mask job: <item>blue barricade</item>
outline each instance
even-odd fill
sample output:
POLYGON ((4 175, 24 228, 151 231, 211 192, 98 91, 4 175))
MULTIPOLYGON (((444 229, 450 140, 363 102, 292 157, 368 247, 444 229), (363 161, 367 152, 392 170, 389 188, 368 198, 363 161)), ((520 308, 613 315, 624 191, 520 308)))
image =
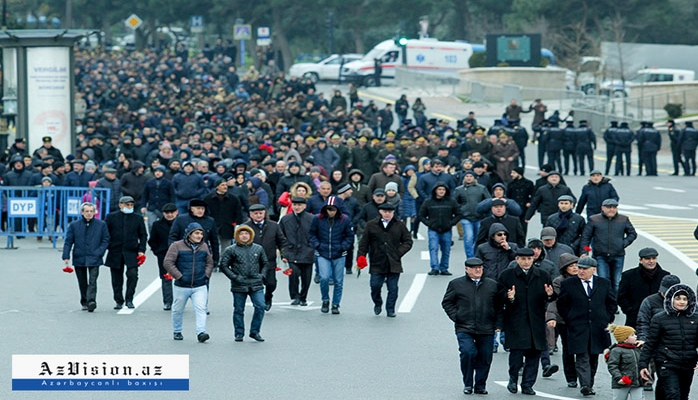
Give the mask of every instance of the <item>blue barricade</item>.
POLYGON ((0 187, 0 198, 2 202, 3 215, 7 217, 0 226, 0 236, 8 236, 8 248, 13 247, 13 239, 18 236, 47 237, 53 242, 55 248, 57 237, 65 237, 68 225, 75 220, 81 217, 80 205, 85 202, 90 202, 96 205, 96 213, 95 218, 104 219, 109 212, 110 200, 110 188, 82 188, 49 186, 47 187, 0 187))

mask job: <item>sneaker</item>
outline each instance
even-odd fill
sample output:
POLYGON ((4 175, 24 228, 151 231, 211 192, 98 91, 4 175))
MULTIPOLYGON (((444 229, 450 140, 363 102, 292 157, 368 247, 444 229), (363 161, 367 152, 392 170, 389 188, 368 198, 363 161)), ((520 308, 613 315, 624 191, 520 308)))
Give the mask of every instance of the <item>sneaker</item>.
POLYGON ((432 270, 427 274, 431 276, 439 275, 439 271, 437 270, 432 270))
POLYGON ((328 313, 329 311, 329 301, 323 301, 321 309, 322 314, 323 313, 328 313))
POLYGON ((87 305, 83 305, 81 306, 83 311, 87 311, 88 310, 88 306, 87 305))
POLYGON ((346 274, 348 275, 352 275, 353 273, 351 269, 349 268, 350 269, 346 269, 346 274))
POLYGON ((569 381, 571 382, 567 382, 567 387, 570 388, 576 388, 578 386, 576 381, 569 381))
POLYGON ((243 340, 243 335, 236 335, 234 340, 236 341, 234 342, 242 342, 243 340))
POLYGON ((179 340, 179 341, 183 340, 183 336, 181 332, 174 332, 173 337, 174 340, 179 340))
POLYGON ((209 334, 205 332, 202 332, 197 335, 198 342, 203 343, 207 341, 210 337, 210 335, 209 334))
POLYGON ((89 312, 93 312, 96 308, 96 302, 92 301, 88 303, 87 307, 87 311, 89 312))
POLYGON ((172 307, 171 304, 164 304, 163 306, 163 310, 168 311, 170 311, 172 307))
POLYGON ((582 387, 580 391, 580 392, 582 395, 583 396, 592 396, 596 394, 594 390, 590 387, 582 387))
POLYGON ((300 304, 300 300, 296 298, 297 299, 295 299, 289 304, 296 306, 300 304))
POLYGON ((549 377, 553 375, 554 373, 558 372, 559 368, 557 365, 553 364, 551 364, 544 368, 543 371, 542 376, 545 377, 549 377))
POLYGON ((135 307, 135 306, 132 301, 128 301, 125 303, 128 308, 130 309, 134 309, 135 307))
POLYGON ((444 270, 440 272, 440 275, 449 276, 453 275, 452 273, 447 270, 444 270))
POLYGON ((396 317, 396 313, 393 311, 387 311, 387 317, 391 318, 395 318, 396 317))
POLYGON ((333 305, 332 308, 332 314, 340 314, 339 305, 333 305))

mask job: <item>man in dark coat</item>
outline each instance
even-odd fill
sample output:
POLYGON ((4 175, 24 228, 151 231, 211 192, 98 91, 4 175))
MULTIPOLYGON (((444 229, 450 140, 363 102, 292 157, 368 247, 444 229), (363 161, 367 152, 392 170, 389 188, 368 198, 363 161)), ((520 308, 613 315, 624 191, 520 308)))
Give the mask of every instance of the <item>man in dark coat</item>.
POLYGON ((586 204, 586 213, 588 218, 601 212, 601 205, 604 200, 609 199, 613 199, 619 202, 619 196, 613 185, 610 182, 611 179, 603 176, 600 170, 593 170, 590 174, 590 178, 586 185, 584 185, 576 207, 576 213, 580 215, 586 204))
POLYGON ((488 240, 477 247, 476 253, 476 257, 482 260, 484 269, 483 273, 488 277, 493 279, 497 279, 502 271, 506 269, 511 261, 514 260, 518 246, 515 242, 509 241, 509 232, 503 224, 499 223, 493 223, 488 229, 488 240))
POLYGON ((357 255, 357 264, 361 270, 367 265, 366 255, 370 261, 370 276, 371 296, 374 303, 374 314, 379 315, 382 310, 383 301, 381 293, 383 284, 387 284, 388 294, 386 300, 386 312, 388 317, 396 317, 395 309, 398 295, 398 283, 400 275, 403 271, 401 259, 412 247, 413 243, 410 233, 403 222, 394 217, 395 211, 395 205, 388 203, 383 203, 379 207, 380 218, 373 219, 367 223, 360 242, 357 255))
POLYGON ((228 187, 227 182, 223 179, 219 179, 215 181, 215 190, 204 197, 203 201, 207 204, 207 208, 211 217, 215 220, 220 244, 221 248, 221 252, 226 248, 231 245, 234 237, 234 230, 236 226, 244 222, 242 211, 242 205, 236 196, 228 192, 228 187))
POLYGON ((303 173, 301 165, 296 161, 290 161, 288 165, 287 169, 279 180, 276 186, 276 199, 280 198, 283 193, 289 191, 292 185, 298 182, 306 182, 314 191, 315 186, 311 178, 303 173))
POLYGON ((166 170, 164 166, 160 165, 155 168, 153 172, 154 177, 146 182, 141 199, 141 213, 147 216, 150 229, 155 221, 161 219, 162 215, 162 208, 169 203, 174 203, 176 199, 173 185, 169 180, 164 177, 166 170))
POLYGON ((661 268, 657 261, 658 251, 653 248, 648 247, 639 250, 639 266, 624 272, 621 277, 618 294, 618 304, 623 312, 626 316, 626 321, 625 325, 636 328, 639 309, 644 299, 649 296, 658 292, 663 277, 671 273, 661 268))
POLYGON ((528 225, 525 221, 525 216, 529 206, 530 206, 532 198, 535 193, 535 188, 532 181, 524 177, 524 167, 516 167, 512 169, 511 177, 512 179, 509 183, 507 189, 507 197, 517 202, 521 208, 522 212, 519 218, 525 235, 527 232, 528 225))
POLYGON ((525 234, 519 218, 508 215, 506 208, 506 202, 502 199, 495 199, 492 201, 491 212, 492 215, 480 221, 477 238, 475 244, 478 246, 487 242, 490 238, 489 230, 492 225, 496 223, 506 226, 508 237, 507 241, 515 243, 520 247, 524 247, 525 243, 525 234))
POLYGON ((64 182, 64 186, 73 187, 80 187, 87 188, 90 181, 94 180, 94 174, 90 172, 84 170, 85 165, 85 161, 81 159, 77 159, 72 161, 72 171, 67 174, 64 182))
POLYGON ((133 299, 138 281, 138 268, 142 263, 139 258, 143 259, 145 255, 147 236, 142 214, 134 213, 134 199, 129 196, 124 196, 119 199, 119 210, 108 214, 105 221, 109 232, 110 239, 106 264, 110 269, 114 299, 116 303, 114 309, 120 310, 125 302, 128 308, 134 309, 133 299), (126 268, 126 288, 125 297, 123 292, 124 276, 124 268, 126 268))
POLYGON ((499 278, 499 283, 502 290, 501 297, 506 306, 504 313, 504 330, 506 334, 506 344, 510 348, 509 359, 509 381, 507 388, 511 393, 515 393, 519 390, 517 385, 520 369, 524 367, 521 385, 522 393, 528 395, 536 395, 532 387, 536 380, 541 351, 547 351, 545 314, 547 303, 555 300, 557 296, 554 292, 551 279, 548 273, 538 268, 532 268, 534 252, 529 248, 522 248, 516 251, 516 259, 518 266, 504 270, 499 278))
POLYGON ((134 197, 136 209, 140 209, 142 204, 141 200, 148 177, 144 174, 145 166, 143 162, 134 160, 132 169, 121 177, 121 191, 124 196, 129 196, 134 197))
POLYGON ((575 254, 580 254, 580 250, 579 246, 583 231, 586 225, 586 220, 580 215, 573 212, 575 198, 568 195, 562 195, 558 200, 558 212, 549 216, 544 227, 551 227, 555 229, 557 242, 568 246, 572 248, 575 254))
POLYGON ((563 195, 567 195, 574 196, 571 190, 565 185, 560 182, 560 174, 556 171, 551 171, 546 177, 548 183, 537 189, 532 199, 530 208, 527 210, 525 220, 529 222, 537 210, 541 216, 541 224, 544 225, 548 217, 558 211, 558 198, 563 195))
POLYGON ((164 217, 154 222, 151 228, 148 243, 153 253, 157 258, 159 271, 159 276, 161 280, 161 289, 163 301, 163 309, 167 311, 171 310, 173 299, 173 295, 172 280, 167 279, 165 275, 167 272, 164 267, 164 259, 169 247, 169 233, 178 213, 178 209, 174 203, 168 203, 163 206, 161 210, 164 217))
POLYGON ((252 228, 254 235, 254 243, 261 245, 265 251, 268 264, 267 272, 264 278, 265 290, 265 311, 270 311, 272 304, 272 297, 277 285, 276 272, 276 254, 278 249, 284 259, 284 249, 286 245, 286 238, 279 227, 277 223, 267 218, 267 210, 262 204, 255 204, 250 207, 250 219, 243 224, 252 228))
POLYGON ((592 257, 583 257, 578 260, 578 276, 561 281, 560 292, 557 302, 557 308, 566 325, 568 333, 568 352, 575 355, 575 366, 583 397, 595 394, 593 389, 594 379, 598 365, 598 356, 611 345, 609 334, 606 330, 607 325, 613 321, 617 307, 615 293, 612 288, 609 280, 594 275, 597 263, 592 257))
POLYGON ((497 281, 491 278, 483 277, 483 261, 477 258, 470 258, 465 261, 466 275, 450 281, 442 301, 442 306, 447 315, 454 323, 460 351, 460 362, 465 394, 479 394, 487 394, 486 384, 492 360, 494 332, 501 330, 500 314, 503 306, 497 281), (473 387, 473 377, 475 383, 473 387))
POLYGON ((420 221, 428 227, 428 243, 430 258, 430 265, 431 269, 428 275, 453 275, 448 270, 449 266, 450 252, 452 244, 452 227, 460 221, 460 212, 458 204, 455 199, 451 198, 447 184, 438 181, 431 192, 431 197, 425 201, 420 208, 419 213, 420 221), (439 261, 439 248, 441 251, 441 258, 439 261))
POLYGON ((168 239, 169 245, 178 240, 183 240, 186 229, 190 223, 195 222, 199 223, 202 227, 204 231, 204 242, 207 243, 213 257, 214 263, 218 263, 220 257, 218 232, 216 222, 211 216, 207 215, 207 203, 202 200, 195 199, 189 202, 189 213, 178 215, 173 224, 170 230, 168 239))
POLYGON ((62 257, 67 267, 70 261, 70 253, 72 248, 73 262, 81 296, 80 301, 83 310, 93 312, 96 307, 97 280, 99 275, 99 268, 103 263, 103 257, 109 244, 110 238, 106 224, 102 221, 94 218, 96 211, 96 206, 92 203, 82 203, 81 208, 82 218, 71 223, 68 227, 64 244, 62 257))
POLYGON ((292 200, 292 212, 285 215, 279 222, 279 226, 283 235, 286 237, 286 246, 284 250, 284 257, 282 261, 288 264, 291 269, 291 274, 289 278, 289 293, 292 300, 291 305, 307 306, 307 296, 309 289, 312 275, 314 258, 314 250, 310 243, 309 236, 310 227, 314 216, 306 211, 306 199, 302 197, 294 197, 292 200))

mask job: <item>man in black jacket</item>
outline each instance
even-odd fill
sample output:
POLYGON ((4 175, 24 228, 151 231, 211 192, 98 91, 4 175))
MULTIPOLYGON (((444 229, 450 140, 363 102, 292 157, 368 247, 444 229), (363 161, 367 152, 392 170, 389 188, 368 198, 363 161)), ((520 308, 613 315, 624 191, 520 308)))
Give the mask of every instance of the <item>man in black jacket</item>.
POLYGON ((264 278, 266 311, 270 311, 272 304, 272 297, 277 285, 276 272, 276 266, 277 250, 281 253, 281 257, 284 258, 284 249, 286 245, 286 238, 276 222, 272 221, 267 218, 267 208, 260 204, 255 204, 250 207, 250 219, 243 224, 252 228, 254 235, 254 243, 261 245, 265 251, 268 264, 267 274, 264 278))
POLYGON ((478 234, 476 242, 476 247, 486 242, 490 239, 489 228, 495 223, 500 223, 506 227, 508 235, 508 241, 515 243, 520 247, 524 247, 526 238, 520 220, 516 217, 511 216, 507 213, 505 200, 500 199, 494 199, 492 202, 491 211, 492 215, 482 220, 478 229, 478 234))
POLYGON ((387 284, 388 294, 386 300, 386 311, 388 317, 396 317, 395 309, 398 295, 398 282, 400 275, 403 271, 401 259, 412 248, 413 242, 410 233, 403 222, 394 217, 395 211, 395 205, 388 203, 384 203, 379 206, 380 218, 373 219, 367 223, 359 245, 357 256, 357 264, 361 269, 367 265, 366 254, 370 260, 370 276, 371 296, 374 303, 374 313, 378 316, 381 312, 383 302, 381 292, 383 284, 387 284))
POLYGON ((492 360, 494 332, 501 330, 500 314, 502 310, 502 304, 497 281, 483 276, 483 261, 477 258, 470 258, 465 261, 465 276, 450 281, 442 301, 442 306, 447 315, 454 323, 459 346, 461 371, 463 376, 464 394, 487 394, 486 384, 492 360))
POLYGON ((653 248, 648 247, 639 250, 639 266, 623 272, 620 281, 618 295, 618 304, 623 312, 626 316, 626 321, 625 325, 636 328, 639 309, 644 299, 649 296, 658 292, 663 277, 669 275, 670 271, 663 270, 657 261, 658 251, 653 248))
POLYGON ((544 226, 555 228, 557 242, 571 247, 575 254, 580 255, 580 250, 579 246, 583 231, 586 225, 586 220, 580 215, 573 212, 575 201, 574 197, 567 195, 563 195, 558 198, 558 212, 549 216, 544 226))
POLYGON ((226 248, 232 244, 235 226, 244 222, 242 212, 242 205, 236 196, 228 192, 227 182, 223 179, 219 179, 215 181, 215 190, 205 196, 203 200, 207 205, 210 216, 215 220, 220 244, 221 248, 221 252, 226 248))
POLYGON ((110 239, 106 264, 110 269, 114 299, 116 303, 114 309, 120 310, 125 302, 128 308, 134 309, 133 299, 138 281, 138 267, 143 263, 139 259, 145 257, 147 235, 145 225, 141 214, 134 213, 134 199, 129 196, 124 196, 119 199, 119 210, 108 214, 105 221, 109 232, 110 239), (126 288, 125 297, 123 292, 124 276, 124 267, 126 267, 126 288))
POLYGON ((563 195, 567 195, 574 196, 571 190, 566 186, 560 182, 560 174, 556 171, 551 171, 546 177, 548 183, 537 189, 531 202, 531 207, 527 210, 525 220, 529 222, 537 210, 541 216, 541 224, 544 225, 548 217, 558 211, 558 198, 563 195))
POLYGON ((303 197, 294 197, 291 205, 293 212, 285 215, 279 222, 279 226, 283 235, 286 237, 286 246, 284 250, 284 257, 282 261, 288 264, 291 269, 291 274, 289 278, 289 287, 290 297, 292 300, 291 305, 307 306, 307 296, 312 276, 314 257, 314 250, 309 241, 309 233, 311 224, 313 219, 313 215, 305 211, 306 207, 306 199, 303 197), (299 281, 301 286, 299 292, 299 281))
POLYGON ((211 217, 206 215, 207 203, 202 200, 194 199, 189 202, 189 213, 182 215, 178 215, 173 224, 169 234, 169 245, 178 240, 182 240, 187 227, 190 223, 195 222, 199 223, 204 230, 204 240, 208 245, 213 257, 215 265, 217 264, 220 256, 219 247, 219 240, 217 230, 216 221, 211 217))
POLYGON ((453 275, 448 271, 450 254, 450 250, 452 243, 452 227, 460 221, 460 217, 459 206, 455 199, 451 198, 447 184, 439 181, 434 187, 431 194, 431 198, 427 199, 422 205, 419 211, 420 221, 428 227, 428 244, 430 256, 430 263, 431 269, 428 275, 453 275), (438 256, 439 248, 442 253, 440 262, 438 256))
POLYGON ((167 311, 171 310, 173 299, 173 295, 172 280, 167 279, 165 275, 167 272, 164 267, 164 259, 169 247, 169 232, 178 213, 178 209, 174 203, 167 203, 162 208, 163 218, 154 222, 150 230, 150 236, 148 240, 148 244, 151 250, 158 260, 159 276, 161 280, 161 289, 163 301, 163 309, 167 311))

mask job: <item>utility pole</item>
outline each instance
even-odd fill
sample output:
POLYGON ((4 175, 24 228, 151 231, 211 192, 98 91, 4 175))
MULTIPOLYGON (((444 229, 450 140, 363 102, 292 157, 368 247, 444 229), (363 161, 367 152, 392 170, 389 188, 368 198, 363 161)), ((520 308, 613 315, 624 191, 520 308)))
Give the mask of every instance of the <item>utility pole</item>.
POLYGON ((329 12, 328 15, 327 20, 327 24, 329 39, 329 52, 330 54, 334 54, 334 36, 333 32, 334 24, 334 16, 333 12, 329 12))
POLYGON ((7 30, 7 0, 2 0, 2 30, 7 30))
MULTIPOLYGON (((66 0, 66 7, 65 24, 64 24, 66 29, 71 29, 72 27, 72 18, 73 20, 72 11, 72 0, 66 0)), ((4 3, 7 0, 3 0, 4 3)))

